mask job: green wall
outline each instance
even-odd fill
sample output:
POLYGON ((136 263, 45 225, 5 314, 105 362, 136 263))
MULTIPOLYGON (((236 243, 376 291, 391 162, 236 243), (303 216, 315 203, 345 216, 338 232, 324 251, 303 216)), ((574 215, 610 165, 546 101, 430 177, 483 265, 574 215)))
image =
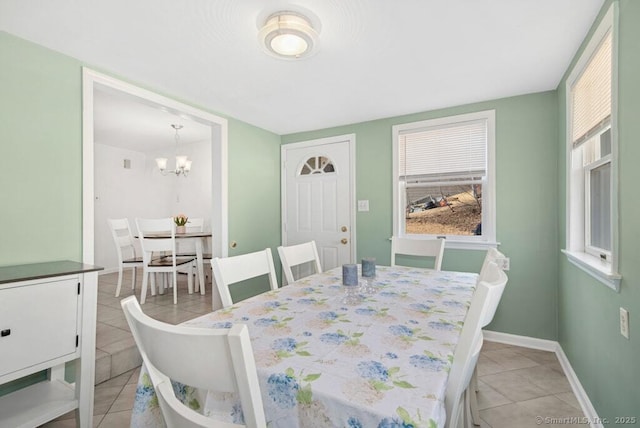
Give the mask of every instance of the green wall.
MULTIPOLYGON (((571 363, 599 416, 613 422, 616 416, 640 416, 640 340, 640 265, 638 256, 640 252, 640 200, 637 189, 640 182, 640 169, 637 164, 640 159, 640 50, 640 2, 636 0, 620 0, 618 100, 619 159, 619 271, 623 277, 619 294, 615 292, 569 263, 564 255, 559 255, 559 342, 571 363), (629 309, 630 341, 619 334, 619 307, 629 309)), ((565 125, 566 75, 558 89, 558 107, 560 114, 557 154, 560 168, 559 195, 560 219, 559 248, 565 248, 566 215, 565 204, 566 189, 564 178, 566 170, 565 125)), ((608 0, 603 9, 604 13, 612 2, 608 0)))
MULTIPOLYGON (((66 259, 82 260, 82 76, 82 62, 0 31, 0 116, 3 120, 0 129, 0 157, 3 161, 3 172, 0 176, 0 198, 4 209, 0 210, 0 224, 4 225, 0 246, 0 265, 7 265, 66 259)), ((280 136, 229 117, 229 240, 238 242, 238 246, 230 255, 268 247, 275 249, 280 242, 279 160, 280 156, 280 136)), ((195 105, 206 111, 211 110, 195 105)))
MULTIPOLYGON (((372 256, 382 263, 390 263, 390 237, 392 233, 392 125, 489 109, 496 109, 497 240, 501 243, 500 249, 511 257, 509 282, 491 329, 509 333, 555 340, 557 336, 557 295, 558 259, 557 236, 558 220, 556 203, 557 197, 557 96, 555 91, 509 98, 315 131, 282 136, 284 144, 331 136, 356 133, 356 187, 357 199, 369 199, 370 212, 358 212, 356 221, 358 257, 372 256)), ((484 251, 445 250, 443 269, 478 272, 484 257, 484 251)))
MULTIPOLYGON (((67 259, 82 260, 82 68, 82 62, 0 31, 0 142, 0 158, 4 167, 0 179, 0 222, 3 226, 0 242, 0 266, 67 259)), ((280 137, 274 134, 229 117, 229 239, 239 245, 230 255, 271 247, 273 252, 280 243, 280 218, 279 177, 280 137)), ((0 387, 0 396, 44 378, 45 373, 38 373, 0 387)), ((269 286, 258 282, 234 295, 238 299, 253 294, 269 286)))
POLYGON ((4 226, 0 243, 0 265, 68 259, 81 260, 82 200, 81 101, 81 64, 75 60, 0 32, 0 115, 2 122, 0 129, 0 158, 3 162, 0 177, 0 224, 4 226))

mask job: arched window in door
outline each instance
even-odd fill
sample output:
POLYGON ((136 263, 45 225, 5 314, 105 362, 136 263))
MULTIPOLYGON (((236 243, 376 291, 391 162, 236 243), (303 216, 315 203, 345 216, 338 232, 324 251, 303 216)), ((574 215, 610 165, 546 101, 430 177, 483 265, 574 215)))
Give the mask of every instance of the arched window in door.
POLYGON ((324 156, 314 156, 307 159, 300 170, 298 175, 326 174, 335 173, 334 163, 328 158, 324 156))

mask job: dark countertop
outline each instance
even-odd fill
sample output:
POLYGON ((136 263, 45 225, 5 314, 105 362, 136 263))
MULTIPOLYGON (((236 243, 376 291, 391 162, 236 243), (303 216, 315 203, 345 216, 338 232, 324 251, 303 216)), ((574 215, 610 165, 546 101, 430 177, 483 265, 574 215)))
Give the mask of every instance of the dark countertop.
POLYGON ((44 278, 99 271, 105 268, 68 260, 64 261, 60 261, 9 266, 0 267, 0 284, 22 281, 32 280, 44 278))

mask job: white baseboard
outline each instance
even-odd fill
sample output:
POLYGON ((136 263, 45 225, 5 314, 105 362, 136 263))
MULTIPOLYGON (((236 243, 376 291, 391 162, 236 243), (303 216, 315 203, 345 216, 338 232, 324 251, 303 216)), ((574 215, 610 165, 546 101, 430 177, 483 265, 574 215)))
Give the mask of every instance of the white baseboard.
POLYGON ((580 382, 560 344, 556 341, 548 340, 491 331, 483 330, 483 336, 485 340, 500 343, 547 351, 555 353, 558 359, 567 379, 570 384, 573 391, 591 428, 604 428, 586 392, 580 382))
POLYGON ((556 354, 575 395, 587 419, 590 423, 590 427, 595 428, 604 428, 586 392, 580 382, 560 344, 558 344, 556 354))
POLYGON ((483 330, 483 336, 485 340, 512 345, 552 352, 556 352, 559 345, 558 342, 549 340, 541 339, 498 332, 483 330))

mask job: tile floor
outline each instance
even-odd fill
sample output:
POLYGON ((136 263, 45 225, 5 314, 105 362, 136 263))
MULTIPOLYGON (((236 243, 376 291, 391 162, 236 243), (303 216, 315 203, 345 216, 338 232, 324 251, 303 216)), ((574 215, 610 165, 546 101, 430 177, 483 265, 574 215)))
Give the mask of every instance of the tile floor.
MULTIPOLYGON (((518 428, 567 426, 568 424, 552 424, 536 418, 567 418, 584 416, 554 353, 485 341, 478 364, 478 398, 482 428, 518 428)), ((112 359, 109 379, 98 384, 95 391, 94 428, 117 428, 128 427, 139 373, 139 364, 124 371, 125 365, 134 363, 128 346, 131 339, 118 299, 114 297, 117 273, 100 276, 99 286, 97 348, 100 355, 96 365, 102 367, 102 377, 106 376, 106 363, 100 359, 112 359)), ((205 296, 186 294, 186 281, 182 278, 178 291, 178 305, 174 306, 170 294, 148 298, 143 308, 150 316, 169 323, 176 324, 211 311, 210 287, 205 296)), ((42 426, 49 428, 75 427, 74 416, 72 412, 42 426)), ((129 283, 125 280, 121 297, 131 295, 129 283)))

